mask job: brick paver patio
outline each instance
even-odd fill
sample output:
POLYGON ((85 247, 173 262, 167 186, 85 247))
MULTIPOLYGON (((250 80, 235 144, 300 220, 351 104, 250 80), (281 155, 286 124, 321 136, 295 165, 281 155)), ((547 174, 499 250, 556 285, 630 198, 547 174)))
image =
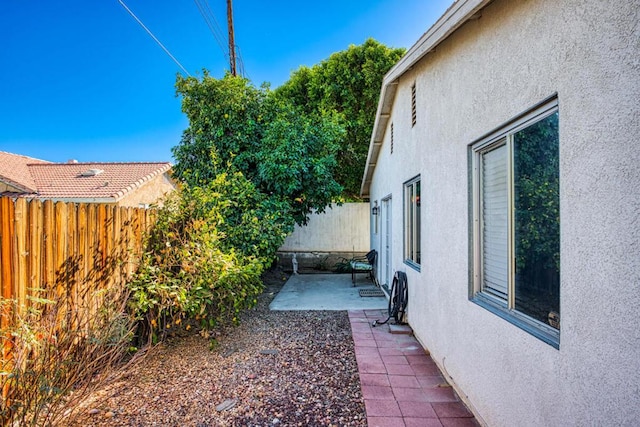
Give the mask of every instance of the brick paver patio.
POLYGON ((372 328, 373 321, 386 319, 386 310, 350 310, 349 315, 368 423, 368 427, 392 427, 479 426, 472 414, 447 383, 436 364, 411 334, 391 334, 388 325, 379 325, 372 328))

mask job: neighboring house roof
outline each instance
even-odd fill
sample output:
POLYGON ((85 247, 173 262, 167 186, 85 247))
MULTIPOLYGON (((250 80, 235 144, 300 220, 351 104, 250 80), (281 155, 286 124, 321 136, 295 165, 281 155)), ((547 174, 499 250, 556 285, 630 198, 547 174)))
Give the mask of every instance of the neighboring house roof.
POLYGON ((60 201, 78 201, 112 203, 117 202, 157 176, 168 172, 172 166, 167 162, 96 162, 80 163, 73 161, 66 163, 54 163, 29 157, 0 151, 0 183, 4 183, 10 187, 4 194, 22 197, 50 199, 60 201))
POLYGON ((30 164, 45 164, 50 162, 21 155, 0 151, 0 181, 4 182, 9 185, 25 193, 35 193, 37 189, 34 181, 28 166, 30 164))
POLYGON ((32 164, 28 165, 37 189, 35 197, 59 200, 103 202, 116 202, 153 178, 170 170, 172 165, 167 162, 129 163, 72 163, 60 164, 56 163, 44 164, 32 164))
POLYGON ((438 20, 407 52, 391 70, 384 77, 373 129, 361 187, 361 195, 365 198, 369 196, 369 190, 372 177, 390 116, 391 111, 400 77, 454 32, 468 21, 479 18, 479 11, 493 0, 459 0, 452 5, 438 20))

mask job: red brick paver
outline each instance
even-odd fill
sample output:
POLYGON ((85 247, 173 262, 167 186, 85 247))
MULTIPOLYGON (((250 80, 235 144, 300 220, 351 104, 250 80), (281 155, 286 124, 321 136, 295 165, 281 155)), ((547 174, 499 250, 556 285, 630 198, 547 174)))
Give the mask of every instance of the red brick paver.
POLYGON ((386 320, 386 312, 379 310, 352 310, 349 314, 358 365, 361 387, 364 399, 369 427, 406 427, 479 426, 472 414, 449 386, 435 363, 412 335, 398 334, 390 334, 388 325, 372 326, 374 320, 386 320))

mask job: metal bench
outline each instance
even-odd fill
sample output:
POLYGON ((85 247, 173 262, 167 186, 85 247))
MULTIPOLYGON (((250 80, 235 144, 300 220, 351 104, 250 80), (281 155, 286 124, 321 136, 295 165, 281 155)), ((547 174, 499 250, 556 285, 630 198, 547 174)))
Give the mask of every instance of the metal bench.
POLYGON ((353 286, 356 286, 356 275, 359 273, 367 273, 370 279, 375 283, 375 268, 377 256, 377 250, 370 250, 365 256, 352 258, 349 262, 351 271, 352 279, 353 286))

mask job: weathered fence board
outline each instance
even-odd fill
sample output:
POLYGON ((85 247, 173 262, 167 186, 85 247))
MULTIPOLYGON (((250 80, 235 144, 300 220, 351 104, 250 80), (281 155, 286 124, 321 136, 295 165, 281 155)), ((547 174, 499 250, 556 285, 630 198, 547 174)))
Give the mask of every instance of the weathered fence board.
MULTIPOLYGON (((155 220, 154 212, 140 208, 120 207, 102 204, 70 203, 8 198, 3 196, 0 200, 0 289, 2 298, 18 300, 18 306, 29 306, 29 296, 35 296, 39 289, 54 291, 58 297, 67 299, 66 303, 70 309, 83 305, 86 296, 100 290, 117 288, 127 282, 136 270, 142 250, 144 233, 155 220)), ((1 326, 6 326, 10 320, 10 314, 3 311, 1 326)))

